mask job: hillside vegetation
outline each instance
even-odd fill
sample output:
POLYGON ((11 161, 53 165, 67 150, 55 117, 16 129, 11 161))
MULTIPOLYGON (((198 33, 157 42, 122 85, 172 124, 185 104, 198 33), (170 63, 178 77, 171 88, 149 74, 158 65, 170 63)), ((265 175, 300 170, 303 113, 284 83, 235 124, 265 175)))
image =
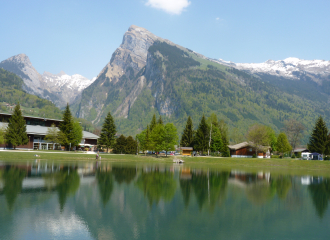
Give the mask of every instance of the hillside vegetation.
POLYGON ((34 95, 29 94, 23 91, 22 86, 24 81, 16 75, 10 72, 0 68, 0 102, 2 102, 1 107, 1 112, 6 112, 11 113, 12 108, 10 106, 15 104, 20 103, 22 107, 23 113, 25 115, 37 116, 49 118, 56 118, 60 119, 62 116, 61 110, 55 106, 52 102, 41 98, 34 95))

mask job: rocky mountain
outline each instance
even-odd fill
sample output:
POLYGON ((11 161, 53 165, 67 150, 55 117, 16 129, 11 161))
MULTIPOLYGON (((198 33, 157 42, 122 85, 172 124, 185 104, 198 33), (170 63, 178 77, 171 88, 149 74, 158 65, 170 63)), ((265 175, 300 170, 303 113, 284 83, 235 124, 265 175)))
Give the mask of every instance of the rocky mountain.
POLYGON ((80 96, 82 90, 89 86, 95 79, 90 80, 78 74, 70 76, 61 71, 59 74, 52 74, 45 71, 41 76, 33 66, 31 62, 28 57, 24 54, 19 54, 0 62, 0 67, 13 73, 17 75, 22 78, 24 82, 23 86, 23 90, 28 93, 36 95, 40 97, 51 101, 59 107, 65 106, 67 102, 71 104, 76 98, 80 96))
POLYGON ((327 110, 326 101, 316 101, 303 95, 285 91, 261 77, 239 69, 232 63, 222 63, 218 60, 210 59, 193 51, 156 36, 146 29, 132 25, 124 35, 122 43, 93 83, 83 91, 81 98, 72 105, 77 117, 84 118, 100 126, 109 110, 116 120, 119 133, 135 135, 149 123, 154 113, 161 115, 165 121, 171 121, 175 123, 180 134, 182 130, 188 115, 192 116, 195 127, 204 113, 207 117, 213 112, 223 119, 241 135, 245 134, 249 126, 257 122, 271 126, 278 131, 283 127, 283 122, 291 118, 300 119, 310 129, 314 123, 315 119, 318 115, 330 116, 330 111, 327 110))

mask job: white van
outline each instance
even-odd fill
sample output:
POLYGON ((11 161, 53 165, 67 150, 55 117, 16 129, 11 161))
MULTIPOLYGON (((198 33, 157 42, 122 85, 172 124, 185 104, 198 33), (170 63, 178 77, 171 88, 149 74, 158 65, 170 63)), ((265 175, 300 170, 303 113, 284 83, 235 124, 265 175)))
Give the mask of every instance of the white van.
POLYGON ((301 154, 301 158, 304 160, 311 160, 311 156, 309 155, 312 154, 308 152, 304 152, 302 153, 301 154))

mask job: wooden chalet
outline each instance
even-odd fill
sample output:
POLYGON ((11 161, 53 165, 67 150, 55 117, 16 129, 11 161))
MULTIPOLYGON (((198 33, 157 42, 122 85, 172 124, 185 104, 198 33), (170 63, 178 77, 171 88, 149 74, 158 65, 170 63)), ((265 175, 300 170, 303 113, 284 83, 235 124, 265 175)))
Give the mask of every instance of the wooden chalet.
MULTIPOLYGON (((256 152, 256 148, 251 145, 251 144, 247 142, 243 142, 238 144, 233 145, 229 145, 228 148, 230 149, 230 153, 231 157, 244 158, 252 158, 253 156, 256 152)), ((269 146, 265 146, 264 149, 264 151, 258 151, 258 158, 270 158, 270 152, 271 148, 269 146)))
POLYGON ((184 156, 191 156, 192 151, 193 153, 193 148, 191 147, 180 147, 181 154, 184 156))

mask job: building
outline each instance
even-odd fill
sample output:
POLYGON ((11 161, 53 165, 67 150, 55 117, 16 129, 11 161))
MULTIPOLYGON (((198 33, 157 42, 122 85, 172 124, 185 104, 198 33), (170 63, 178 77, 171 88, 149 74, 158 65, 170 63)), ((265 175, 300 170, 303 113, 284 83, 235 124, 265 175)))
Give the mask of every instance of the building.
MULTIPOLYGON (((247 142, 243 142, 238 144, 232 145, 228 145, 229 150, 230 148, 230 153, 231 157, 244 158, 249 158, 253 157, 254 154, 256 154, 256 148, 251 145, 251 144, 247 142)), ((265 146, 264 149, 264 151, 258 151, 258 158, 270 158, 270 152, 271 148, 269 146, 265 146)))
POLYGON ((191 147, 180 147, 181 154, 184 156, 191 156, 192 151, 193 153, 193 148, 191 147))
MULTIPOLYGON (((63 120, 52 119, 36 117, 28 116, 23 116, 26 122, 26 130, 29 140, 28 144, 15 147, 21 149, 47 150, 53 150, 62 148, 58 143, 52 143, 44 139, 47 133, 48 128, 54 124, 57 128, 63 120)), ((92 133, 83 130, 83 137, 79 146, 82 148, 87 148, 92 149, 96 148, 98 136, 92 133)), ((0 113, 0 127, 6 128, 11 114, 4 113, 0 113)), ((12 147, 6 144, 0 144, 0 148, 10 148, 12 147)))

